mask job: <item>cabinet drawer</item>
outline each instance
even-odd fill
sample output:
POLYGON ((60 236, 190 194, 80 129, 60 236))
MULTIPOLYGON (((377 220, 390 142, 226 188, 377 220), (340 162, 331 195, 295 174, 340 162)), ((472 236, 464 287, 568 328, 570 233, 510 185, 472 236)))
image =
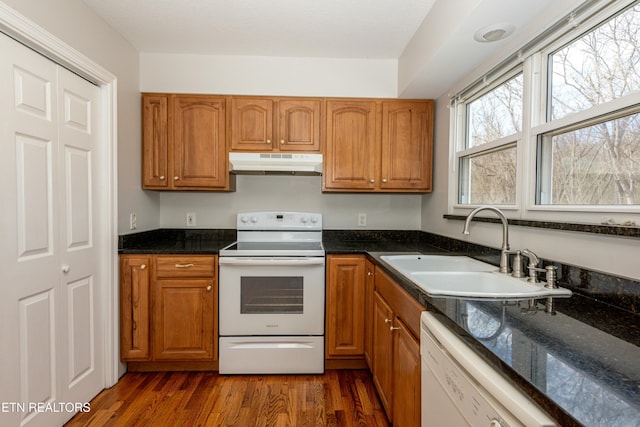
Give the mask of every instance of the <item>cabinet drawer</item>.
POLYGON ((156 277, 160 278, 175 277, 215 277, 215 256, 198 256, 191 255, 187 256, 156 256, 156 277))

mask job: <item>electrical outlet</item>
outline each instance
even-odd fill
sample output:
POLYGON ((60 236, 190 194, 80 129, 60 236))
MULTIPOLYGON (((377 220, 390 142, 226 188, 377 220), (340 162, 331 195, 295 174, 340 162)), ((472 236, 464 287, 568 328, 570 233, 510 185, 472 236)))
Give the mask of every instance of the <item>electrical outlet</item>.
POLYGON ((137 218, 136 213, 130 213, 130 230, 133 230, 137 228, 137 218))
POLYGON ((186 224, 189 228, 190 227, 196 226, 196 213, 192 212, 188 212, 187 214, 186 212, 186 224))
POLYGON ((358 221, 357 225, 360 226, 366 226, 367 222, 367 214, 365 213, 359 213, 358 216, 358 221))

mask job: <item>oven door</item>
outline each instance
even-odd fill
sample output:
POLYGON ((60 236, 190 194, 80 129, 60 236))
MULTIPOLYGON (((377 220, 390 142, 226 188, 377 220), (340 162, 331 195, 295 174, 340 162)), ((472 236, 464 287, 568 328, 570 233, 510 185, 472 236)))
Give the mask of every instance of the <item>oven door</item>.
POLYGON ((325 257, 220 257, 219 262, 219 336, 275 335, 324 335, 325 257))

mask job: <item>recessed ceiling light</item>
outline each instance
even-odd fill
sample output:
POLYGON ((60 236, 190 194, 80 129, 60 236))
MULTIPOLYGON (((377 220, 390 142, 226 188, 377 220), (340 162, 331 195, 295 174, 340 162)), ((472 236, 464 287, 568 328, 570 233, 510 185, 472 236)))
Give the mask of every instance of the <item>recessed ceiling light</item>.
POLYGON ((474 37, 475 40, 482 43, 495 42, 506 38, 511 35, 515 28, 513 25, 509 24, 501 23, 487 26, 480 29, 475 32, 474 37))

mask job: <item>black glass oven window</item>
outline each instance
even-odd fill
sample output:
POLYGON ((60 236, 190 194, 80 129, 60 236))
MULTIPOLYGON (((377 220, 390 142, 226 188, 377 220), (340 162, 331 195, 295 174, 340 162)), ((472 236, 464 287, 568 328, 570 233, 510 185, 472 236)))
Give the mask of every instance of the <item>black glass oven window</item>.
POLYGON ((251 276, 249 277, 241 277, 241 314, 303 314, 303 277, 292 277, 288 276, 280 277, 261 277, 251 276))

